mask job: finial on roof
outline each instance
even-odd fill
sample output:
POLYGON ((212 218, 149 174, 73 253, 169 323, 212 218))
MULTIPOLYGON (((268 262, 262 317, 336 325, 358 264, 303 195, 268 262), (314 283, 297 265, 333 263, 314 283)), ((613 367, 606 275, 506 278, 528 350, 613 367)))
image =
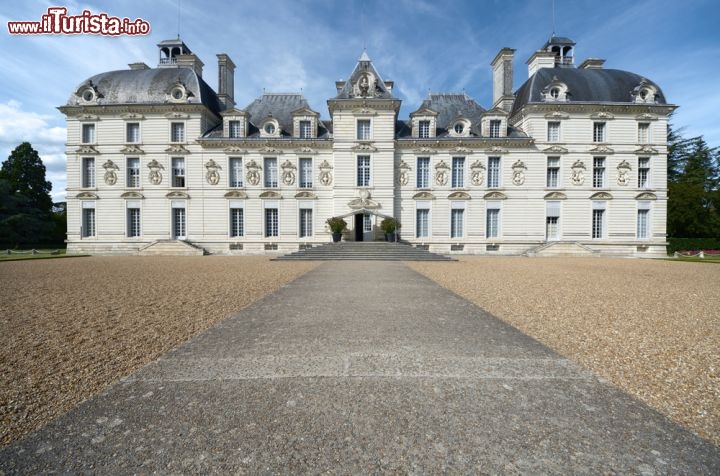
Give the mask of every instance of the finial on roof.
POLYGON ((361 56, 359 59, 360 62, 367 61, 365 62, 370 62, 371 60, 367 54, 366 50, 364 48, 361 56))

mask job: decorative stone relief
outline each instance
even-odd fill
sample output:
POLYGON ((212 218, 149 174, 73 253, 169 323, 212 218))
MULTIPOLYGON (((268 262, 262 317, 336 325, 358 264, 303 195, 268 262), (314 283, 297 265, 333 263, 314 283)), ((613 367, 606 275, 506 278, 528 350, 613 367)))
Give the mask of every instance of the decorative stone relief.
POLYGON ((112 186, 116 184, 117 180, 117 175, 116 171, 120 169, 112 160, 108 160, 101 166, 105 169, 104 180, 106 184, 112 186))
POLYGON ((468 193, 460 191, 457 191, 450 194, 446 197, 450 200, 469 200, 472 198, 471 197, 468 193))
POLYGON ((381 206, 375 201, 371 199, 371 195, 369 190, 364 189, 360 189, 357 191, 358 197, 348 202, 348 206, 352 209, 376 209, 381 206))
POLYGON ((614 150, 611 148, 605 145, 599 145, 589 150, 590 154, 601 154, 606 155, 613 154, 614 150))
POLYGON ((319 176, 319 180, 322 185, 327 186, 332 185, 333 177, 331 172, 333 168, 327 160, 323 160, 319 167, 320 172, 319 176))
POLYGON ((409 182, 409 172, 412 168, 402 159, 399 167, 397 179, 397 184, 401 186, 406 186, 409 182))
POLYGON ((446 164, 444 160, 442 160, 434 166, 436 170, 435 177, 436 183, 441 186, 445 186, 448 182, 448 178, 450 167, 446 164))
POLYGON ((173 144, 165 150, 166 153, 171 154, 190 154, 190 151, 186 149, 183 145, 179 144, 173 144))
POLYGON ((586 168, 583 162, 577 159, 572 166, 571 181, 575 186, 583 185, 585 179, 584 174, 586 168))
POLYGON ((76 151, 76 153, 84 155, 99 155, 99 153, 95 147, 91 145, 81 145, 76 151))
POLYGON ((483 198, 486 200, 503 200, 507 199, 507 197, 504 193, 497 191, 494 191, 486 193, 483 198))
POLYGON ((81 193, 77 194, 76 198, 82 200, 96 200, 99 198, 96 193, 90 192, 79 192, 81 193))
POLYGON ((481 160, 477 160, 471 164, 470 168, 471 172, 471 184, 478 186, 482 185, 484 178, 484 174, 486 167, 479 161, 481 160))
POLYGON ((171 199, 188 199, 190 198, 189 194, 186 193, 181 191, 172 191, 166 194, 166 198, 171 199))
POLYGON ((649 145, 645 144, 635 151, 636 154, 643 154, 654 155, 659 153, 657 149, 654 148, 649 145))
POLYGON ((162 183, 162 173, 159 171, 164 169, 163 165, 159 163, 156 159, 152 159, 147 165, 150 170, 148 177, 150 183, 154 185, 158 185, 162 183))
POLYGON ((631 167, 629 163, 624 159, 617 167, 617 181, 618 185, 625 186, 629 183, 629 172, 631 171, 631 167))
POLYGON ((434 200, 435 196, 430 192, 426 191, 422 191, 415 194, 412 198, 415 200, 434 200))
POLYGON ((556 191, 555 192, 551 192, 545 195, 544 198, 546 200, 565 200, 567 197, 564 193, 556 191))
POLYGON ((656 200, 657 196, 653 193, 649 192, 642 192, 635 197, 636 200, 656 200))
POLYGON ((213 159, 209 159, 205 166, 207 170, 206 175, 206 181, 211 185, 217 185, 220 180, 220 175, 218 171, 221 167, 213 159))
POLYGON ((373 74, 369 72, 366 72, 361 75, 357 81, 353 86, 352 97, 373 97, 377 96, 379 92, 377 86, 377 80, 373 74))
POLYGON ((120 151, 121 153, 126 154, 144 154, 144 152, 139 146, 132 144, 124 146, 120 151))
POLYGON ((242 191, 234 190, 226 193, 224 195, 225 198, 242 199, 247 199, 247 194, 242 191))
POLYGON ((518 159, 512 166, 513 172, 513 176, 512 180, 515 185, 519 186, 524 184, 525 178, 525 171, 527 168, 523 162, 518 159))
POLYGON ((589 197, 592 200, 611 200, 614 198, 613 197, 610 193, 606 192, 597 192, 595 193, 589 197))
POLYGON ((260 180, 260 172, 261 168, 254 160, 250 160, 246 165, 246 171, 247 169, 246 176, 247 182, 251 185, 255 186, 259 184, 260 180))
POLYGON ((295 184, 296 175, 295 171, 297 168, 293 163, 287 160, 281 164, 282 172, 282 179, 284 184, 289 186, 295 184))

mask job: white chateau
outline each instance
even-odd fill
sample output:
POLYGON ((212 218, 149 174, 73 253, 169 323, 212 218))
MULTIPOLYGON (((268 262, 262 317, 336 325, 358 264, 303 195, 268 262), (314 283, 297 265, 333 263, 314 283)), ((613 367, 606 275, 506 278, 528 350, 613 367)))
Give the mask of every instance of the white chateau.
POLYGON ((265 94, 239 109, 234 98, 234 64, 227 54, 218 54, 218 88, 216 92, 202 79, 203 64, 180 39, 161 42, 158 68, 135 62, 128 70, 101 73, 82 82, 60 109, 67 117, 68 253, 133 254, 163 249, 179 253, 237 254, 286 253, 332 241, 325 219, 343 216, 349 224, 342 240, 367 241, 384 239, 379 224, 385 216, 399 219, 401 241, 441 253, 528 255, 559 254, 664 255, 666 242, 666 126, 674 105, 667 104, 661 89, 650 80, 631 72, 603 69, 604 60, 590 59, 575 67, 572 40, 554 36, 527 61, 529 78, 513 92, 513 49, 503 48, 492 61, 493 105, 487 110, 463 93, 431 93, 407 119, 398 117, 401 101, 393 94, 393 81, 384 80, 364 52, 346 81, 336 82, 337 95, 327 101, 330 119, 325 121, 300 94, 265 94))

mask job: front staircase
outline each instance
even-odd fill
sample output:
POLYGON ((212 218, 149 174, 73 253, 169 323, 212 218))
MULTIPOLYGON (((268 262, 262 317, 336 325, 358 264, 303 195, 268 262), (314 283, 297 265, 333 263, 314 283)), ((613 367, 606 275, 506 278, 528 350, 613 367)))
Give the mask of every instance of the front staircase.
POLYGON ((169 239, 165 240, 157 240, 139 249, 138 255, 143 256, 157 256, 161 255, 184 256, 202 256, 206 254, 204 249, 196 245, 184 240, 174 240, 169 239))
POLYGON ((530 257, 569 257, 592 256, 597 256, 599 252, 589 247, 578 242, 572 242, 555 241, 551 242, 548 242, 526 251, 523 255, 530 257))
POLYGON ((434 253, 402 243, 376 242, 341 242, 317 246, 275 258, 273 260, 351 260, 374 261, 457 261, 453 258, 434 253))

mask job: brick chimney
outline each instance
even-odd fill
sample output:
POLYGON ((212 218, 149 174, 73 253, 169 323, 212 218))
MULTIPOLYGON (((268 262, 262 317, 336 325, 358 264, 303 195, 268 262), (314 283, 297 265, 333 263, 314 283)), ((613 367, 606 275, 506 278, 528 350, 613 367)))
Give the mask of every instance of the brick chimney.
POLYGON ((513 63, 515 50, 510 48, 502 48, 491 63, 493 78, 493 108, 498 107, 506 111, 510 112, 514 101, 513 88, 513 63))

